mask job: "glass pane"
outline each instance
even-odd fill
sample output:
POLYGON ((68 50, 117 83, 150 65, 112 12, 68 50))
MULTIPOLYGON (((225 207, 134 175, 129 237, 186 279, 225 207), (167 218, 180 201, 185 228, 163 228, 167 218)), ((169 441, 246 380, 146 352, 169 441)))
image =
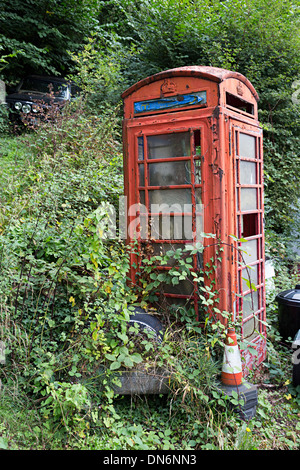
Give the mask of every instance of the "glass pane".
POLYGON ((192 217, 184 214, 179 216, 174 216, 166 214, 160 215, 155 215, 151 216, 151 236, 153 239, 174 240, 186 240, 203 242, 203 236, 202 238, 203 228, 203 216, 197 216, 196 219, 195 234, 193 230, 192 217))
POLYGON ((162 215, 155 215, 151 217, 151 238, 155 239, 170 240, 193 240, 192 223, 192 217, 184 215, 180 216, 171 216, 167 214, 162 215))
POLYGON ((202 238, 201 234, 203 233, 203 219, 202 215, 196 214, 195 232, 194 234, 193 227, 193 221, 192 216, 185 215, 181 216, 183 217, 183 239, 188 240, 193 240, 195 237, 197 241, 203 241, 202 238))
POLYGON ((193 232, 192 221, 192 217, 190 216, 184 215, 183 218, 183 239, 187 239, 192 240, 193 238, 193 232))
POLYGON ((240 163, 240 184, 256 184, 257 180, 256 175, 256 163, 254 162, 245 161, 241 160, 240 163))
POLYGON ((149 171, 150 185, 153 186, 180 185, 183 184, 191 184, 191 178, 190 161, 173 161, 175 162, 152 163, 148 165, 149 171))
POLYGON ((241 245, 241 249, 244 251, 241 253, 243 257, 242 259, 242 263, 247 265, 248 264, 254 262, 258 259, 257 244, 257 239, 245 242, 244 241, 241 245))
POLYGON ((145 185, 144 170, 144 164, 139 164, 139 184, 140 186, 144 186, 145 185))
POLYGON ((243 325, 243 336, 247 341, 251 341, 251 339, 255 338, 259 333, 258 334, 259 323, 257 318, 255 317, 254 317, 249 320, 243 325))
POLYGON ((189 209, 184 207, 184 205, 191 205, 191 189, 169 189, 163 190, 153 190, 149 191, 149 198, 150 208, 151 212, 161 213, 180 212, 184 212, 184 209, 189 209))
POLYGON ((138 137, 138 160, 144 160, 144 138, 142 137, 138 137))
POLYGON ((259 309, 258 302, 258 291, 253 291, 245 296, 244 298, 243 296, 243 318, 247 318, 250 315, 254 313, 259 309))
POLYGON ((256 286, 258 283, 258 269, 257 265, 255 266, 250 266, 246 269, 242 269, 242 288, 243 292, 250 290, 250 283, 254 284, 256 286))
POLYGON ((239 198, 240 191, 238 187, 236 190, 236 201, 237 211, 240 211, 240 207, 239 198))
POLYGON ((189 240, 193 241, 195 239, 200 242, 204 240, 202 240, 201 235, 203 231, 202 222, 202 217, 197 217, 196 220, 196 228, 195 226, 196 233, 193 232, 192 216, 185 215, 179 216, 174 216, 165 214, 163 215, 156 215, 151 217, 151 237, 155 239, 174 240, 189 240))
POLYGON ((203 227, 203 215, 197 213, 196 216, 196 240, 199 241, 203 242, 203 240, 202 233, 204 232, 203 227))
POLYGON ((163 289, 164 293, 174 294, 185 295, 191 295, 193 292, 194 287, 191 279, 185 279, 187 280, 182 280, 178 282, 180 283, 176 285, 168 284, 164 284, 163 289))
POLYGON ((139 192, 140 196, 140 202, 144 207, 145 205, 145 192, 146 191, 142 190, 139 192))
POLYGON ((256 148, 255 143, 256 145, 256 138, 252 136, 246 134, 240 133, 239 146, 239 155, 245 157, 253 159, 256 158, 256 148))
POLYGON ((245 211, 256 210, 257 208, 256 188, 241 188, 241 211, 245 211))
MULTIPOLYGON (((133 226, 132 228, 137 231, 141 239, 147 239, 149 238, 148 229, 148 217, 143 215, 140 215, 139 219, 137 219, 133 222, 133 226)), ((134 234, 135 237, 138 234, 134 234)))
POLYGON ((176 158, 186 156, 190 156, 190 135, 188 131, 183 133, 179 133, 160 135, 150 136, 147 138, 148 148, 148 158, 151 159, 176 158))

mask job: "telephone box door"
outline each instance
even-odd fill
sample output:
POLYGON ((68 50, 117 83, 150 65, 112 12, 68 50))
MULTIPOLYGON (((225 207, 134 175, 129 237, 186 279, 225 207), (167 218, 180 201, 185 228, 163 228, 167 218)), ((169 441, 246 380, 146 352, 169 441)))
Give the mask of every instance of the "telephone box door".
MULTIPOLYGON (((168 118, 161 118, 160 124, 144 125, 142 132, 138 125, 131 128, 128 136, 130 148, 135 148, 135 156, 127 164, 133 168, 127 172, 135 177, 135 185, 131 179, 130 186, 133 190, 127 192, 129 198, 128 205, 133 208, 131 212, 132 218, 129 228, 129 240, 138 239, 142 253, 150 255, 165 255, 170 249, 174 252, 178 249, 198 242, 203 243, 202 232, 211 231, 213 227, 208 227, 203 216, 203 206, 208 195, 204 188, 208 161, 206 157, 209 153, 209 128, 205 121, 197 119, 182 123, 178 121, 171 126, 168 118), (138 213, 139 225, 135 222, 138 213)), ((175 285, 164 285, 164 299, 169 304, 195 307, 198 318, 198 305, 197 286, 191 274, 186 280, 181 280, 175 285)), ((192 256, 191 271, 199 272, 203 265, 203 257, 199 253, 192 256)), ((161 265, 157 268, 164 272, 172 267, 172 258, 169 263, 161 265)), ((131 278, 134 283, 135 269, 131 268, 131 278)), ((133 259, 132 266, 137 265, 133 259)))
MULTIPOLYGON (((237 288, 238 296, 236 302, 236 312, 242 316, 242 333, 244 339, 253 343, 257 351, 259 363, 264 358, 265 352, 265 340, 266 332, 264 270, 264 256, 263 181, 262 140, 262 131, 254 126, 249 126, 233 121, 231 127, 231 149, 233 161, 236 201, 236 234, 238 239, 237 264, 237 288)), ((254 359, 249 353, 246 359, 246 364, 254 359)))

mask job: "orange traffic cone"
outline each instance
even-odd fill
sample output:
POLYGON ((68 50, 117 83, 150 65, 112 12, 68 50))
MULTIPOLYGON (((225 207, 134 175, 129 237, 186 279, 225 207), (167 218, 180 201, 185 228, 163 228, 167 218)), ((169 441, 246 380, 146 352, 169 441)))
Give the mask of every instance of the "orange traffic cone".
POLYGON ((240 352, 237 344, 237 340, 234 328, 228 328, 225 344, 222 369, 221 378, 222 383, 226 385, 237 386, 242 383, 242 365, 241 361, 240 352))

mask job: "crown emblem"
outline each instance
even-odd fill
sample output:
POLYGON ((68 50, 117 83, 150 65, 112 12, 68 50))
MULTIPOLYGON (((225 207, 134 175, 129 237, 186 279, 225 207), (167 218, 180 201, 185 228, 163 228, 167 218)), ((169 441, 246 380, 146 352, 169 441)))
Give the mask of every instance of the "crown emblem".
POLYGON ((162 84, 161 89, 162 94, 167 94, 176 93, 177 89, 176 85, 173 81, 169 79, 165 79, 164 83, 162 84))
POLYGON ((243 95, 243 88, 241 84, 238 84, 236 90, 237 90, 237 94, 241 96, 243 95))

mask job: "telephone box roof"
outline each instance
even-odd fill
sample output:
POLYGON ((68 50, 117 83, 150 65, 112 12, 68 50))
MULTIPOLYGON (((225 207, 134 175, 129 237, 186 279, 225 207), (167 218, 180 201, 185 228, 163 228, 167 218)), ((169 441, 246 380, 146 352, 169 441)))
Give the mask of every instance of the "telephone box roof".
POLYGON ((240 73, 220 68, 215 67, 203 66, 186 66, 163 71, 148 77, 141 80, 136 83, 123 92, 122 96, 123 100, 125 98, 140 88, 153 82, 171 77, 178 76, 188 76, 201 78, 217 82, 221 82, 229 78, 234 78, 244 83, 250 90, 257 101, 259 98, 257 93, 255 89, 249 80, 245 76, 240 73))

